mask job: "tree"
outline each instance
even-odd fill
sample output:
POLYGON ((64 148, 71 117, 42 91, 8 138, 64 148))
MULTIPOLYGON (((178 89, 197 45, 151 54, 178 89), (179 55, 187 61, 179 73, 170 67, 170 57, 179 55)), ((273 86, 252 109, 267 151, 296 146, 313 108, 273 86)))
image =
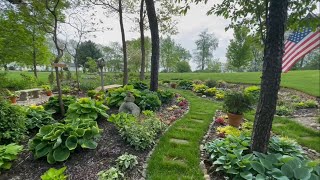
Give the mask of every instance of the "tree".
MULTIPOLYGON (((57 53, 55 58, 54 59, 54 64, 58 64, 63 55, 64 49, 63 47, 62 49, 58 41, 58 23, 63 21, 63 13, 61 12, 66 6, 67 8, 67 4, 61 0, 56 0, 52 1, 46 0, 45 5, 46 9, 53 19, 53 23, 49 25, 51 26, 50 30, 51 29, 50 33, 52 34, 52 39, 54 43, 57 53)), ((58 66, 55 66, 56 79, 58 91, 58 95, 60 110, 63 117, 65 113, 64 106, 62 99, 62 96, 61 85, 59 77, 59 71, 58 66)))
POLYGON ((153 91, 157 91, 158 89, 158 84, 159 64, 160 49, 159 42, 159 35, 158 22, 154 4, 154 1, 152 0, 146 0, 146 6, 149 22, 150 29, 151 33, 152 47, 151 66, 151 71, 150 86, 150 90, 153 91))
POLYGON ((187 72, 191 72, 191 68, 188 62, 183 60, 183 61, 178 62, 176 65, 176 72, 182 73, 187 72))
MULTIPOLYGON (((128 62, 128 68, 129 72, 139 72, 139 69, 141 73, 141 67, 142 55, 140 52, 141 45, 141 41, 139 37, 138 39, 133 39, 129 41, 127 41, 128 62)), ((151 50, 151 43, 150 38, 146 37, 144 41, 145 56, 148 57, 150 56, 151 50)), ((144 70, 142 71, 146 72, 146 67, 149 67, 150 65, 150 61, 145 61, 144 64, 144 70)))
POLYGON ((88 57, 92 58, 92 59, 96 60, 102 57, 102 53, 100 51, 97 47, 95 43, 89 40, 90 41, 86 41, 80 44, 78 48, 77 59, 79 64, 82 65, 84 73, 86 70, 86 62, 88 61, 88 57))
POLYGON ((86 65, 88 68, 88 72, 93 73, 98 71, 98 67, 96 61, 90 57, 88 57, 88 62, 87 60, 86 65))
POLYGON ((105 46, 103 49, 104 58, 106 62, 106 66, 108 70, 108 72, 118 72, 122 71, 123 66, 122 55, 123 55, 122 52, 121 46, 119 43, 115 42, 113 44, 112 42, 110 46, 105 46))
POLYGON ((197 47, 195 51, 195 58, 194 60, 200 69, 200 70, 204 70, 208 65, 208 64, 213 57, 212 51, 214 51, 218 46, 218 40, 215 36, 214 34, 209 34, 207 30, 205 30, 199 34, 199 39, 195 42, 197 47))
POLYGON ((207 71, 212 72, 219 73, 221 72, 222 64, 219 60, 220 59, 214 59, 210 61, 208 65, 207 71))
POLYGON ((253 56, 250 50, 251 44, 251 37, 249 34, 249 29, 245 27, 239 27, 235 28, 234 33, 234 39, 230 40, 230 43, 227 49, 227 53, 226 54, 228 65, 229 65, 237 69, 238 73, 239 72, 241 67, 244 67, 248 65, 253 56))

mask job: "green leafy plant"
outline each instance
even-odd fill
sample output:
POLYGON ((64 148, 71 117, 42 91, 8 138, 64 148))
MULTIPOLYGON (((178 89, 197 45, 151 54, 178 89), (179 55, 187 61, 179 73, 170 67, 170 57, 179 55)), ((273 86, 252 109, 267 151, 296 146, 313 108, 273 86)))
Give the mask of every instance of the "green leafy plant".
POLYGON ((305 158, 304 155, 305 154, 303 150, 300 145, 296 144, 298 143, 293 140, 288 138, 282 137, 275 136, 271 137, 269 142, 268 151, 271 153, 279 153, 283 155, 286 155, 298 157, 302 159, 305 158))
POLYGON ((210 79, 206 81, 205 84, 207 86, 210 88, 216 87, 217 85, 217 81, 215 80, 210 79))
POLYGON ((194 84, 193 86, 193 90, 194 92, 204 94, 205 92, 208 88, 206 85, 202 84, 194 84))
POLYGON ((141 96, 139 100, 138 106, 143 110, 152 110, 154 111, 159 109, 161 105, 161 102, 159 98, 157 93, 150 91, 146 90, 141 93, 141 96))
POLYGON ((65 180, 69 177, 65 175, 65 173, 66 167, 63 167, 59 169, 51 168, 48 170, 41 176, 41 180, 65 180))
POLYGON ((241 115, 242 114, 252 109, 252 99, 251 97, 246 95, 241 92, 233 92, 231 91, 226 94, 224 98, 224 102, 223 106, 224 110, 230 113, 237 114, 241 115))
POLYGON ((136 89, 142 91, 148 89, 148 85, 145 83, 141 81, 132 81, 134 82, 130 82, 129 85, 133 85, 134 89, 136 89))
POLYGON ((12 105, 5 100, 4 100, 0 98, 0 144, 6 144, 14 142, 18 142, 23 138, 26 131, 26 124, 25 126, 26 119, 26 115, 25 111, 22 107, 18 106, 12 105))
MULTIPOLYGON (((61 114, 61 112, 59 104, 58 96, 52 96, 54 97, 50 97, 48 101, 44 106, 45 110, 50 110, 50 109, 55 111, 55 114, 61 114)), ((76 100, 75 96, 62 96, 62 100, 64 105, 65 112, 67 112, 69 105, 75 102, 76 102, 76 100)))
POLYGON ((116 161, 117 165, 116 163, 117 168, 123 172, 127 171, 127 170, 131 169, 138 164, 137 157, 137 156, 130 154, 126 153, 122 155, 117 158, 116 161))
POLYGON ((110 107, 118 107, 124 102, 124 98, 125 98, 128 92, 131 92, 135 98, 137 100, 141 95, 140 96, 141 92, 139 90, 135 89, 134 89, 133 85, 127 85, 122 88, 119 88, 112 90, 111 89, 107 95, 107 105, 110 107))
POLYGON ((40 86, 45 90, 43 91, 51 91, 51 87, 48 85, 44 85, 40 86))
POLYGON ((215 96, 215 95, 217 91, 218 90, 214 87, 212 88, 208 88, 205 92, 206 95, 211 96, 215 96))
POLYGON ((192 87, 193 83, 191 81, 183 80, 181 81, 179 81, 178 86, 180 89, 191 90, 192 90, 193 86, 192 87))
POLYGON ((100 171, 98 174, 98 180, 122 180, 124 179, 124 175, 119 169, 112 167, 111 168, 105 171, 100 171))
POLYGON ((91 98, 80 98, 74 103, 69 105, 69 106, 68 110, 66 114, 67 118, 78 118, 93 119, 95 120, 100 116, 107 118, 108 116, 106 112, 109 108, 106 106, 102 104, 102 102, 95 101, 90 99, 91 98))
POLYGON ((220 134, 229 135, 236 136, 240 136, 241 132, 238 128, 232 126, 226 125, 228 126, 218 127, 217 128, 217 133, 220 134))
POLYGON ((42 126, 37 134, 29 142, 29 150, 31 150, 34 155, 36 159, 46 156, 47 158, 47 162, 51 164, 64 161, 68 159, 70 155, 70 153, 78 147, 78 144, 82 148, 94 149, 98 146, 96 141, 100 136, 102 130, 98 128, 97 122, 91 119, 66 119, 65 122, 67 124, 58 123, 42 126))
POLYGON ((93 99, 94 99, 96 95, 98 92, 99 91, 94 90, 90 90, 87 92, 87 96, 93 99))
POLYGON ((62 87, 62 92, 63 94, 67 94, 71 93, 71 88, 66 86, 64 87, 62 87))
POLYGON ((118 129, 120 129, 129 124, 136 122, 137 120, 135 116, 131 114, 123 113, 120 113, 116 114, 111 114, 109 118, 108 117, 108 121, 113 123, 118 129))
POLYGON ((52 124, 56 122, 51 115, 55 113, 55 111, 53 110, 44 110, 44 107, 40 105, 41 106, 37 106, 33 105, 28 108, 27 107, 26 115, 27 117, 26 122, 26 126, 28 130, 33 129, 37 127, 39 128, 43 126, 43 125, 52 124))
POLYGON ((174 94, 174 93, 168 90, 159 90, 158 89, 157 94, 162 104, 166 104, 170 102, 171 102, 172 98, 173 100, 174 94))
POLYGON ((277 106, 276 109, 276 114, 280 116, 288 116, 292 115, 293 111, 293 109, 284 105, 280 105, 282 106, 277 106))
POLYGON ((7 90, 6 96, 7 95, 9 97, 19 97, 20 93, 19 92, 11 91, 7 90))
POLYGON ((260 87, 256 86, 250 86, 244 89, 244 94, 249 95, 247 96, 252 96, 255 101, 257 102, 259 98, 260 94, 260 87))
POLYGON ((316 101, 314 100, 307 100, 305 103, 307 108, 314 108, 318 107, 318 105, 316 101))
POLYGON ((17 159, 17 155, 23 150, 23 146, 18 145, 14 143, 10 143, 12 144, 4 145, 0 145, 0 170, 3 169, 7 170, 11 168, 12 163, 11 162, 16 159, 17 159))

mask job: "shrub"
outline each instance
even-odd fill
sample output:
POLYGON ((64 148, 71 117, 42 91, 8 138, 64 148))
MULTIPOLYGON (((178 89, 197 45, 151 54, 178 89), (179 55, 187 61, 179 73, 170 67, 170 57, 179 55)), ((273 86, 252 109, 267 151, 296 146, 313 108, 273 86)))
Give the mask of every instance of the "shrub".
POLYGON ((216 87, 217 85, 217 81, 210 79, 206 81, 205 84, 207 86, 210 88, 216 87))
POLYGON ((179 81, 178 86, 180 89, 191 90, 192 90, 193 86, 192 87, 193 83, 191 81, 183 80, 181 81, 179 81))
POLYGON ((46 156, 48 163, 52 164, 56 162, 62 162, 68 159, 71 151, 75 150, 79 144, 82 148, 95 149, 97 145, 96 139, 99 137, 102 130, 98 128, 97 122, 91 119, 65 119, 66 124, 59 123, 43 126, 39 129, 39 132, 29 142, 29 149, 34 155, 36 159, 46 156))
POLYGON ((6 145, 0 145, 0 170, 3 169, 7 170, 11 168, 12 163, 10 162, 12 161, 16 159, 17 159, 18 154, 23 150, 23 146, 18 145, 13 143, 6 145))
POLYGON ((66 87, 62 87, 62 92, 63 94, 67 94, 71 93, 71 88, 69 87, 64 86, 66 87))
POLYGON ((170 102, 171 102, 172 98, 173 100, 174 94, 174 93, 170 91, 166 90, 159 90, 158 89, 157 94, 162 104, 166 104, 170 102))
POLYGON ((205 94, 209 96, 215 96, 215 95, 217 91, 218 90, 214 87, 215 88, 210 88, 205 91, 205 94))
POLYGON ((316 101, 314 100, 307 100, 305 103, 307 108, 316 108, 318 106, 316 101))
POLYGON ((255 101, 258 101, 260 94, 260 87, 256 86, 250 86, 244 89, 244 94, 249 95, 247 96, 252 96, 255 101))
POLYGON ((66 167, 63 167, 59 169, 51 168, 47 171, 41 176, 41 180, 66 180, 67 178, 67 176, 63 173, 65 173, 66 167))
POLYGON ((286 155, 298 157, 302 159, 304 158, 304 152, 300 145, 297 144, 297 142, 291 139, 283 137, 279 138, 278 136, 274 136, 270 138, 268 149, 269 153, 275 153, 273 154, 279 153, 283 155, 286 155))
POLYGON ((48 81, 51 86, 53 86, 55 81, 55 76, 53 72, 51 72, 48 76, 48 81))
POLYGON ((101 79, 97 76, 93 77, 95 78, 81 79, 80 82, 80 89, 85 91, 92 90, 93 90, 100 86, 101 84, 99 79, 101 79))
POLYGON ((98 174, 98 180, 122 180, 124 179, 124 175, 119 169, 112 167, 106 171, 100 171, 98 174))
POLYGON ((142 91, 148 89, 148 85, 145 83, 141 81, 135 81, 130 83, 129 84, 129 85, 133 85, 134 89, 136 89, 142 91))
POLYGON ((194 84, 198 85, 203 84, 203 81, 199 80, 194 80, 193 79, 192 84, 194 84))
MULTIPOLYGON (((44 106, 45 110, 50 110, 50 109, 55 111, 56 113, 54 114, 61 114, 61 112, 59 104, 58 96, 52 96, 54 97, 50 97, 48 101, 44 106)), ((69 105, 75 102, 76 102, 76 100, 75 96, 62 96, 62 100, 64 105, 65 112, 67 112, 69 105)))
POLYGON ((215 87, 222 88, 226 88, 228 84, 226 84, 228 83, 222 80, 218 80, 217 82, 217 86, 215 87))
POLYGON ((43 126, 43 125, 52 124, 56 122, 53 118, 52 115, 53 114, 56 112, 52 110, 49 110, 45 111, 43 106, 30 106, 27 110, 26 116, 27 114, 26 125, 27 129, 33 129, 37 127, 39 128, 43 126))
POLYGON ((122 88, 119 88, 108 91, 110 92, 107 95, 107 105, 110 107, 118 107, 124 102, 124 98, 125 98, 128 92, 131 92, 136 99, 137 100, 141 95, 140 96, 141 92, 139 90, 135 89, 134 88, 132 85, 127 85, 122 88))
POLYGON ((66 114, 67 118, 72 118, 70 119, 78 118, 91 119, 95 120, 99 117, 98 116, 107 118, 108 116, 106 113, 106 112, 109 108, 106 106, 102 104, 102 102, 95 101, 90 99, 91 98, 80 98, 74 103, 69 105, 69 106, 68 110, 66 114))
POLYGON ((19 142, 24 136, 25 131, 26 133, 26 126, 25 124, 26 120, 26 116, 25 111, 22 107, 9 104, 8 102, 0 98, 0 144, 6 144, 14 142, 19 142))
POLYGON ((194 85, 193 86, 193 90, 194 92, 204 94, 205 92, 208 88, 206 85, 202 84, 196 84, 194 85))
POLYGON ((251 104, 252 106, 252 101, 251 97, 246 95, 241 92, 230 92, 226 94, 224 98, 224 102, 223 106, 224 110, 230 113, 237 114, 242 114, 252 109, 251 104))
POLYGON ((131 169, 138 164, 137 157, 137 156, 130 154, 126 153, 122 155, 117 158, 116 161, 117 165, 116 163, 117 168, 123 172, 128 171, 126 170, 131 169))
POLYGON ((146 90, 147 91, 143 91, 139 100, 138 106, 143 110, 150 110, 154 111, 159 109, 161 105, 161 102, 159 98, 157 93, 155 92, 150 91, 146 90))
POLYGON ((286 106, 282 105, 281 106, 277 106, 276 109, 276 114, 280 116, 290 116, 293 112, 294 111, 290 108, 286 106))

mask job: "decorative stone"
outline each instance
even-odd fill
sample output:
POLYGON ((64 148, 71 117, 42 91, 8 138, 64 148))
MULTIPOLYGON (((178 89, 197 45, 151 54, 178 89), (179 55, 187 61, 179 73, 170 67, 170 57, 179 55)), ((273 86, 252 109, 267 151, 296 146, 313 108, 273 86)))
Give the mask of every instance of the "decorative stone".
POLYGON ((202 98, 206 98, 206 95, 202 95, 202 98))
POLYGON ((171 142, 178 144, 188 144, 189 142, 189 141, 181 139, 177 139, 174 138, 170 139, 170 143, 171 142))
POLYGON ((122 112, 132 114, 135 116, 139 116, 140 114, 140 108, 134 103, 135 99, 133 95, 129 92, 125 98, 124 99, 125 103, 124 101, 119 108, 119 112, 122 112))

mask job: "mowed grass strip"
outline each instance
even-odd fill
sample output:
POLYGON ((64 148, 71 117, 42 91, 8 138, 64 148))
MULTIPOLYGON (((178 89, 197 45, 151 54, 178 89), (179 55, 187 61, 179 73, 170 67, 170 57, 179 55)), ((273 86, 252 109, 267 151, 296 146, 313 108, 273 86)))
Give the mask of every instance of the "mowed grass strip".
POLYGON ((207 130, 209 125, 212 121, 215 111, 219 106, 212 102, 196 96, 191 91, 177 91, 189 100, 190 106, 189 113, 179 120, 173 125, 170 128, 160 139, 158 144, 148 163, 148 167, 147 171, 148 179, 156 180, 171 179, 203 179, 203 173, 199 166, 200 160, 200 153, 199 146, 203 137, 207 130))
MULTIPOLYGON (((205 80, 209 79, 218 80, 223 80, 227 82, 235 83, 254 84, 260 84, 261 80, 261 72, 243 72, 239 73, 160 73, 160 79, 163 80, 181 79, 188 80, 205 80)), ((281 82, 281 86, 298 90, 314 96, 320 97, 320 70, 305 70, 303 71, 290 71, 287 73, 282 73, 281 82)))
MULTIPOLYGON (((297 143, 301 145, 312 149, 318 151, 316 152, 320 152, 320 132, 304 126, 288 118, 280 117, 275 117, 273 121, 272 130, 273 133, 280 135, 284 137, 288 137, 297 141, 297 143)), ((246 118, 253 121, 254 119, 254 115, 255 111, 246 114, 246 118)))

